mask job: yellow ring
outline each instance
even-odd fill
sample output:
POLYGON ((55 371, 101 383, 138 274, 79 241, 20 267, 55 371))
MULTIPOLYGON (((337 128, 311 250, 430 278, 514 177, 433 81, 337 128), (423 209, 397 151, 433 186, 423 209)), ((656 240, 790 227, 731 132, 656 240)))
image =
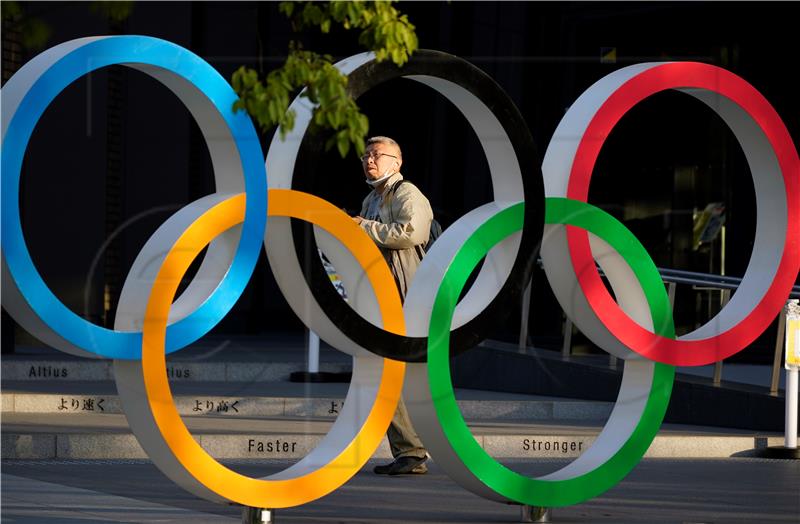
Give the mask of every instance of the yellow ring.
MULTIPOLYGON (((307 503, 334 491, 352 477, 366 462, 380 443, 393 416, 401 393, 405 369, 404 362, 385 359, 379 388, 369 415, 353 441, 333 460, 315 471, 297 478, 281 480, 254 479, 228 469, 208 454, 195 440, 181 419, 174 402, 166 373, 165 342, 167 318, 179 283, 191 263, 201 250, 220 234, 244 220, 245 196, 240 194, 222 202, 202 215, 181 235, 168 254, 155 280, 144 318, 142 358, 143 374, 148 405, 165 442, 181 465, 199 482, 213 492, 229 500, 246 506, 270 508, 285 508, 307 503)), ((323 228, 343 243, 364 268, 377 297, 386 328, 398 334, 405 334, 405 328, 401 301, 391 274, 381 255, 374 243, 346 214, 331 204, 312 195, 289 190, 270 190, 268 200, 268 215, 285 216, 306 220, 323 228)))

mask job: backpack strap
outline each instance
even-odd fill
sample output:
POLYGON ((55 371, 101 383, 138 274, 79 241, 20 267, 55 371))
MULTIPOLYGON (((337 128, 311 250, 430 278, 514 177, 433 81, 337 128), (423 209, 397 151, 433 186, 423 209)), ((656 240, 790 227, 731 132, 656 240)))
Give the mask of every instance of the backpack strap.
MULTIPOLYGON (((405 179, 401 179, 401 180, 392 185, 387 193, 387 197, 390 193, 393 197, 400 185, 407 181, 405 179)), ((394 220, 393 211, 391 206, 389 206, 389 209, 392 222, 394 222, 394 220)))
POLYGON ((397 182, 390 188, 390 192, 393 194, 396 192, 399 187, 399 186, 408 181, 405 179, 401 179, 401 180, 397 182))
MULTIPOLYGON (((429 233, 429 238, 428 242, 423 245, 415 245, 414 247, 417 252, 418 256, 420 260, 425 256, 428 245, 434 240, 429 233)), ((402 179, 396 183, 388 190, 393 196, 401 184, 408 181, 406 179, 402 179)), ((390 204, 389 209, 392 222, 394 222, 394 218, 392 208, 390 204)), ((432 216, 432 227, 434 223, 436 223, 440 233, 441 232, 441 228, 432 216)))

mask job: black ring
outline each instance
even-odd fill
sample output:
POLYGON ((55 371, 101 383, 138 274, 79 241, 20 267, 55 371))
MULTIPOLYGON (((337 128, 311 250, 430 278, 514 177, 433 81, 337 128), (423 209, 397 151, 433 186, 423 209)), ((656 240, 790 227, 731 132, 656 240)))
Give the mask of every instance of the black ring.
MULTIPOLYGON (((540 158, 528 127, 514 103, 501 87, 483 71, 461 58, 442 52, 430 50, 417 50, 403 67, 399 68, 389 61, 378 62, 373 60, 355 69, 349 76, 348 91, 356 99, 370 89, 388 80, 411 75, 424 75, 448 80, 466 89, 482 101, 497 118, 510 140, 520 166, 525 206, 523 231, 517 256, 505 284, 483 311, 467 323, 451 332, 450 355, 454 356, 475 346, 518 304, 531 275, 541 242, 544 224, 544 192, 540 158)), ((292 219, 292 232, 298 259, 311 292, 329 319, 349 338, 364 348, 382 357, 408 362, 425 362, 427 350, 427 337, 410 337, 393 334, 375 326, 355 312, 335 290, 319 258, 311 225, 292 219)), ((306 132, 301 143, 299 155, 321 156, 322 141, 306 132)), ((311 187, 310 172, 296 172, 293 178, 293 189, 307 191, 311 187)))

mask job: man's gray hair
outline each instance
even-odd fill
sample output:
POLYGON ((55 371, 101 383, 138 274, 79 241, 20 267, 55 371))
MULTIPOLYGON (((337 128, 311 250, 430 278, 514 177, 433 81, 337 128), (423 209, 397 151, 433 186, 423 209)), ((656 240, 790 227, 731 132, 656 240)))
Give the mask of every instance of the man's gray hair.
POLYGON ((374 136, 367 139, 365 146, 368 146, 372 144, 379 143, 388 144, 393 146, 397 149, 399 157, 402 158, 402 153, 401 149, 399 145, 396 141, 391 138, 384 136, 374 136))

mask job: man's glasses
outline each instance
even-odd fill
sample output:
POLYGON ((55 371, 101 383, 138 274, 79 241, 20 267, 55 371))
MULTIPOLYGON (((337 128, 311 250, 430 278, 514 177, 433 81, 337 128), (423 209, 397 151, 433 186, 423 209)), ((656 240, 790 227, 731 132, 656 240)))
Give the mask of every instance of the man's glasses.
POLYGON ((361 163, 367 163, 371 159, 377 163, 381 156, 386 156, 395 159, 399 158, 396 156, 383 153, 369 153, 360 157, 361 163))

